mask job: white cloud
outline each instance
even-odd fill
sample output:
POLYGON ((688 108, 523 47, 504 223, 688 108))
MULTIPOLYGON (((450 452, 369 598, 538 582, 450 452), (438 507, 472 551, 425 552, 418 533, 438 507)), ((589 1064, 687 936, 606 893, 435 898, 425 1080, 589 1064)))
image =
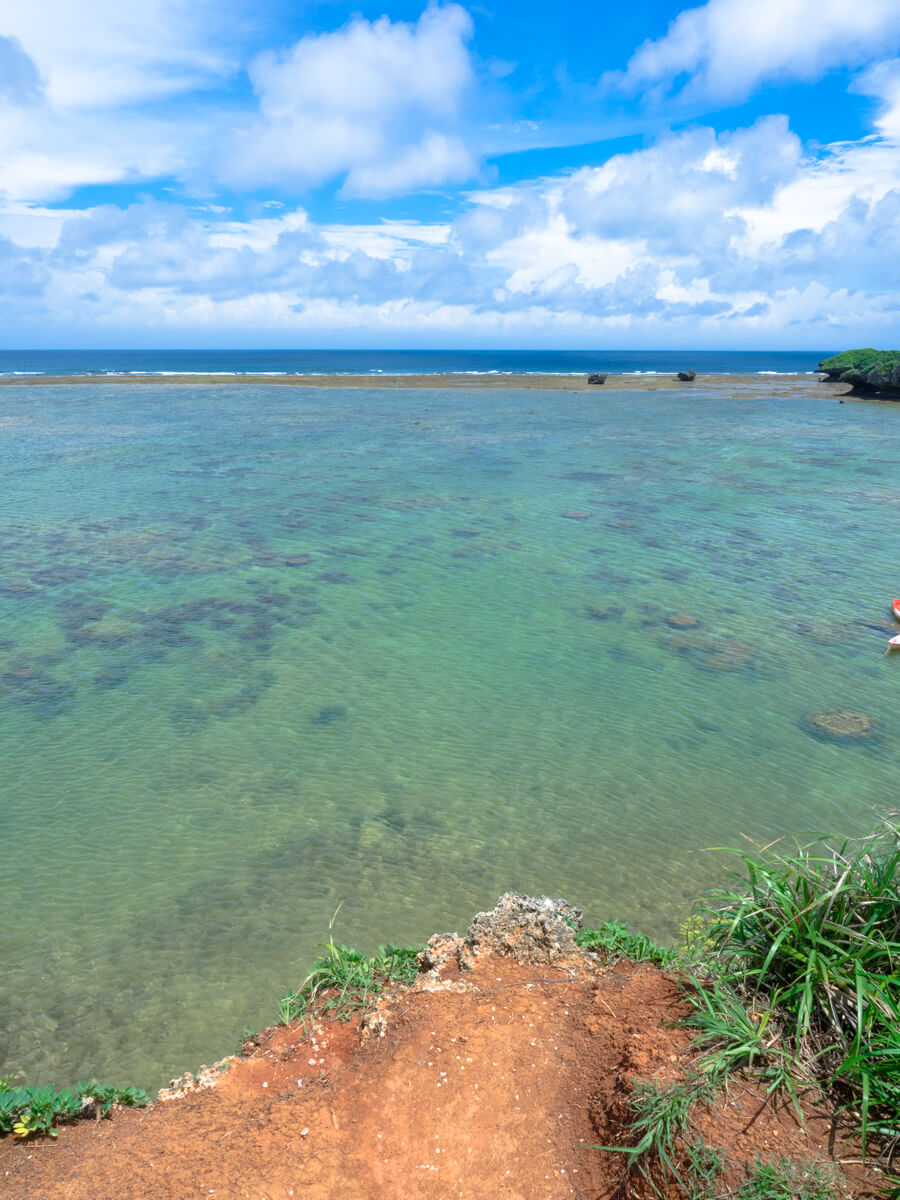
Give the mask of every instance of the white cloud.
POLYGON ((58 201, 82 185, 133 182, 182 174, 189 170, 195 148, 202 137, 203 123, 186 112, 178 123, 141 114, 93 113, 54 109, 47 103, 0 112, 0 195, 26 203, 58 201))
POLYGON ((305 187, 344 174, 348 194, 378 196, 462 179, 473 175, 477 165, 455 131, 462 103, 474 77, 467 42, 473 30, 468 14, 456 4, 427 8, 416 23, 392 22, 385 16, 371 23, 358 16, 336 32, 307 35, 283 53, 263 52, 251 63, 249 74, 259 98, 259 114, 224 141, 220 153, 220 177, 239 187, 270 183, 305 187))
POLYGON ((16 105, 32 103, 40 98, 42 91, 42 83, 37 66, 26 52, 17 38, 0 36, 0 99, 16 105))
POLYGON ((184 94, 224 81, 237 70, 238 60, 228 48, 246 26, 240 10, 247 0, 97 0, 80 6, 68 0, 32 0, 4 6, 0 51, 0 194, 26 202, 56 201, 82 185, 127 182, 186 175, 201 159, 198 149, 210 141, 210 125, 221 118, 204 111, 196 96, 184 94), (153 106, 177 93, 181 95, 177 114, 153 106))
POLYGON ((73 109, 129 104, 197 87, 230 73, 236 66, 227 44, 240 33, 241 21, 235 0, 95 0, 80 5, 68 0, 25 0, 4 5, 3 32, 17 38, 43 78, 48 101, 55 107, 73 109))
POLYGON ((698 95, 724 101, 745 98, 758 84, 780 79, 814 80, 834 66, 855 66, 900 46, 900 4, 895 0, 710 0, 706 5, 680 12, 661 39, 646 42, 635 52, 623 73, 612 72, 604 80, 631 90, 656 87, 665 91, 686 77, 684 96, 698 95))
POLYGON ((881 136, 900 143, 900 59, 890 59, 876 64, 863 73, 861 77, 855 81, 852 90, 876 97, 881 101, 882 108, 874 123, 881 136))
POLYGON ((452 137, 430 130, 417 145, 407 147, 397 154, 379 162, 362 164, 351 168, 341 192, 349 196, 382 197, 406 193, 420 189, 465 181, 478 172, 478 162, 458 137, 452 137))

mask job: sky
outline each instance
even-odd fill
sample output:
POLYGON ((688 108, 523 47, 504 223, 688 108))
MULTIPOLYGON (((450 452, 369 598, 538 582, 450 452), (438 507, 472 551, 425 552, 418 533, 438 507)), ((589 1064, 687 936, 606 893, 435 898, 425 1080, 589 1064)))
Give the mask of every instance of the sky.
POLYGON ((900 0, 717 0, 684 9, 671 0, 444 3, 313 0, 0 0, 0 346, 7 348, 152 347, 471 347, 773 349, 900 345, 900 0))

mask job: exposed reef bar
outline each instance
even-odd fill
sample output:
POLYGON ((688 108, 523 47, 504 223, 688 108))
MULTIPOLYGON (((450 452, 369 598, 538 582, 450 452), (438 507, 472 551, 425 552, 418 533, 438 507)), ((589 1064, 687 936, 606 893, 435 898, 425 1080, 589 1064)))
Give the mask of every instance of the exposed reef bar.
POLYGON ((599 397, 611 390, 713 389, 744 394, 750 389, 757 394, 762 386, 766 391, 816 387, 819 378, 813 374, 777 375, 712 374, 699 376, 694 384, 681 382, 672 374, 608 374, 604 388, 588 384, 588 375, 446 374, 391 375, 288 375, 272 376, 224 374, 220 375, 120 375, 10 376, 0 377, 0 386, 114 385, 205 386, 281 386, 329 388, 396 388, 419 389, 445 388, 468 389, 534 389, 590 392, 599 397))

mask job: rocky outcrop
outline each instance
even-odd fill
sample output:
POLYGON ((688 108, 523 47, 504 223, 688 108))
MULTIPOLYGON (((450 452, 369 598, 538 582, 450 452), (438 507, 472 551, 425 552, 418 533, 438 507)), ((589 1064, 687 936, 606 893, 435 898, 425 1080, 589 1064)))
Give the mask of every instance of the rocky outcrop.
POLYGON ((817 369, 825 375, 824 382, 838 382, 852 385, 850 395, 881 397, 886 399, 900 400, 900 351, 879 351, 869 348, 844 352, 820 362, 817 369))
POLYGON ((521 964, 548 964, 580 955, 575 942, 575 933, 582 928, 582 912, 561 899, 535 898, 509 892, 502 895, 493 909, 476 914, 464 939, 455 933, 434 935, 419 956, 419 967, 424 972, 439 973, 442 967, 451 962, 462 971, 471 970, 477 958, 485 953, 511 957, 521 964))
POLYGON ((588 384, 595 385, 601 385, 605 383, 607 375, 602 373, 593 373, 588 376, 588 384))
POLYGON ((696 376, 696 372, 692 369, 687 371, 681 371, 677 372, 677 380, 684 382, 691 382, 695 380, 696 376))

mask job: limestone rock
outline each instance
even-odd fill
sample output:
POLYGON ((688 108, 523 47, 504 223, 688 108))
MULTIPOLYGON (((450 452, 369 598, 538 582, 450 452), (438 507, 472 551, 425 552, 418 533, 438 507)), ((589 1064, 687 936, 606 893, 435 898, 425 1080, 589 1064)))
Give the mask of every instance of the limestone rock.
POLYGON ((465 937, 465 947, 474 955, 486 952, 511 956, 519 963, 549 963, 577 952, 574 936, 582 923, 582 912, 561 899, 535 898, 509 892, 502 895, 492 910, 476 914, 465 937))
POLYGON ((598 373, 591 373, 588 377, 588 384, 595 385, 601 385, 605 383, 607 376, 606 374, 598 373))
POLYGON ((502 895, 493 909, 475 915, 464 939, 454 932, 432 936, 417 960, 421 972, 438 974, 446 965, 457 966, 462 971, 471 970, 477 957, 482 954, 494 954, 512 957, 520 964, 546 964, 579 955, 574 935, 582 927, 582 913, 564 900, 545 897, 536 898, 510 892, 502 895))

